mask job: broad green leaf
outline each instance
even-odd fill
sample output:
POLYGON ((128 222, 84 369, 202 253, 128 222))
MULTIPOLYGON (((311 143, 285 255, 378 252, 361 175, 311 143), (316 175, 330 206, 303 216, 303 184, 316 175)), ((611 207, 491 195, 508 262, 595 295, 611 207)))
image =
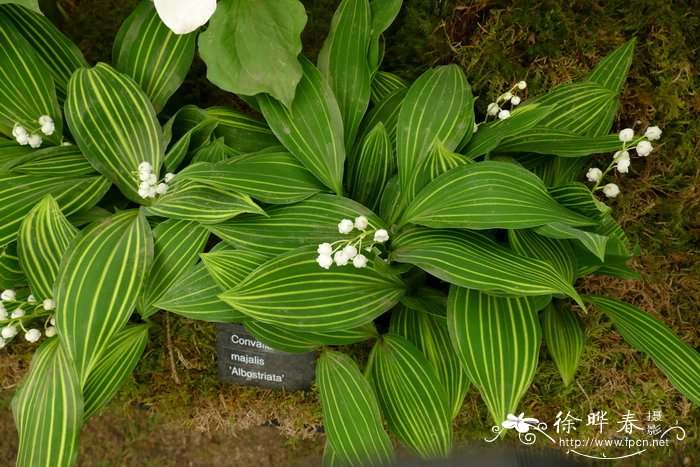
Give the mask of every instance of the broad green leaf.
POLYGON ((369 362, 371 381, 377 395, 377 399, 390 429, 403 444, 414 453, 424 458, 443 458, 449 455, 452 447, 451 408, 448 403, 447 395, 435 371, 428 360, 416 347, 403 337, 395 334, 384 334, 374 347, 369 362))
POLYGON ((438 278, 459 286, 488 292, 531 296, 561 293, 568 295, 582 306, 582 301, 573 287, 547 263, 541 260, 518 255, 486 236, 476 232, 441 229, 413 229, 397 235, 392 241, 391 259, 400 262, 413 264, 438 278))
POLYGON ((12 409, 19 436, 16 466, 72 466, 76 460, 83 419, 83 400, 80 383, 70 358, 60 344, 59 339, 54 338, 44 342, 33 357, 29 373, 12 400, 12 409))
POLYGON ((620 149, 621 145, 617 135, 595 136, 580 136, 570 131, 542 126, 535 126, 530 129, 507 139, 496 147, 497 152, 504 152, 550 154, 566 158, 587 156, 592 154, 616 151, 620 149))
POLYGON ((383 34, 393 22, 398 14, 402 4, 402 0, 372 0, 370 4, 372 20, 372 35, 369 46, 368 57, 370 68, 373 73, 379 68, 383 57, 383 44, 380 42, 383 34))
POLYGON ((153 306, 185 317, 203 321, 227 323, 238 322, 245 320, 247 316, 235 310, 218 298, 218 294, 224 292, 209 273, 204 264, 199 263, 185 269, 184 271, 153 306))
POLYGON ((106 404, 120 388, 131 374, 143 353, 148 342, 148 335, 149 325, 142 324, 138 325, 127 326, 112 337, 101 356, 95 363, 83 387, 84 401, 84 409, 83 420, 86 421, 106 404))
POLYGON ((163 195, 158 196, 154 205, 142 207, 145 214, 171 218, 196 221, 206 224, 214 224, 222 222, 243 213, 253 213, 264 214, 263 210, 252 201, 248 195, 240 194, 224 189, 214 187, 203 183, 192 181, 185 181, 174 186, 163 195))
POLYGON ((456 417, 459 412, 470 384, 469 378, 459 362, 457 355, 453 349, 444 318, 441 320, 421 311, 409 310, 404 308, 392 311, 390 332, 403 336, 420 350, 428 359, 445 389, 449 408, 452 420, 456 417))
POLYGON ((399 222, 399 226, 411 223, 439 228, 444 227, 478 229, 505 228, 511 229, 535 227, 553 222, 558 222, 574 226, 591 225, 595 222, 556 203, 547 192, 545 187, 537 176, 519 166, 504 162, 486 161, 457 167, 444 173, 426 186, 411 203, 407 208, 399 222))
POLYGON ((334 449, 331 445, 329 440, 327 438, 324 447, 323 457, 322 462, 323 467, 344 467, 334 449))
POLYGON ((619 93, 627 77, 628 72, 632 62, 635 44, 636 44, 636 37, 633 38, 618 48, 598 63, 587 79, 587 80, 601 85, 617 93, 619 93))
POLYGON ((196 33, 182 35, 173 33, 159 17, 152 2, 148 0, 143 0, 121 26, 114 43, 112 55, 115 69, 132 77, 149 98, 156 112, 160 112, 170 97, 182 84, 193 60, 195 49, 196 33))
POLYGON ((453 346, 471 380, 482 396, 495 423, 500 425, 508 414, 516 413, 520 400, 530 386, 537 366, 542 337, 540 325, 533 298, 527 297, 509 298, 492 296, 475 290, 466 289, 452 285, 450 289, 448 308, 448 327, 453 346))
POLYGON ((390 463, 395 455, 393 446, 383 427, 379 406, 375 395, 370 385, 360 372, 355 362, 345 354, 330 350, 325 350, 317 361, 316 373, 324 419, 324 427, 332 453, 334 461, 327 460, 324 453, 324 465, 360 466, 383 465, 390 463))
POLYGON ((352 148, 360 122, 366 111, 369 104, 371 90, 370 86, 371 78, 370 66, 368 62, 368 51, 372 32, 371 25, 371 14, 369 0, 342 0, 333 17, 328 35, 325 40, 318 56, 318 67, 328 83, 338 104, 344 125, 345 148, 352 148))
POLYGON ((363 140, 361 149, 358 155, 348 161, 347 183, 353 199, 373 210, 378 208, 384 188, 396 169, 396 163, 390 139, 383 124, 379 122, 367 135, 363 140))
POLYGON ((556 222, 534 228, 533 231, 542 236, 554 239, 573 239, 578 241, 589 251, 598 257, 602 261, 604 261, 606 248, 609 237, 604 236, 594 233, 568 226, 557 222, 556 222))
POLYGON ((36 151, 27 146, 21 146, 13 139, 11 140, 0 137, 0 171, 5 171, 10 169, 16 165, 27 160, 31 160, 33 155, 36 151))
POLYGON ((38 13, 42 13, 41 12, 39 4, 39 0, 0 0, 0 4, 15 4, 20 5, 28 9, 38 13))
POLYGON ((388 95, 380 102, 375 105, 367 114, 363 120, 357 135, 355 147, 348 155, 349 159, 356 157, 361 149, 363 142, 371 131, 381 122, 387 132, 392 148, 396 148, 396 136, 399 113, 407 93, 407 89, 401 89, 395 91, 388 95))
POLYGON ((612 212, 611 208, 604 203, 600 201, 593 195, 588 187, 578 182, 571 182, 553 188, 548 190, 550 195, 560 204, 576 212, 592 219, 601 220, 612 212))
POLYGON ((137 304, 141 316, 150 316, 159 309, 153 306, 187 268, 198 261, 198 254, 202 252, 210 233, 196 222, 182 220, 170 219, 161 223, 153 229, 154 255, 152 265, 137 304))
POLYGON ((382 218, 385 219, 392 224, 395 224, 398 217, 401 213, 400 199, 401 195, 401 191, 398 174, 388 180, 388 181, 381 198, 379 211, 382 218))
POLYGON ((56 303, 56 323, 62 344, 74 365, 80 382, 84 384, 90 372, 112 339, 127 322, 133 311, 153 258, 153 239, 146 219, 136 210, 127 210, 114 215, 102 222, 93 223, 80 232, 73 240, 64 255, 54 287, 54 296, 56 303))
MULTIPOLYGON (((396 91, 405 89, 408 87, 404 80, 395 74, 383 71, 377 71, 372 78, 371 89, 371 101, 376 105, 381 102, 396 91)), ((380 1, 376 1, 372 3, 383 3, 380 1)))
POLYGON ((214 225, 208 225, 207 228, 220 238, 238 248, 255 250, 272 254, 278 254, 305 245, 317 245, 324 242, 332 242, 343 239, 348 240, 352 237, 338 233, 338 223, 343 219, 354 219, 361 215, 366 216, 374 228, 387 228, 383 221, 363 206, 349 199, 333 195, 319 194, 293 205, 271 207, 266 211, 267 217, 257 216, 241 217, 214 225))
POLYGON ((220 250, 201 254, 200 256, 209 273, 222 290, 227 290, 236 286, 253 271, 273 257, 268 254, 264 254, 250 250, 220 250))
POLYGON ((404 284, 397 278, 386 278, 376 273, 370 265, 359 269, 352 266, 336 267, 326 270, 316 263, 316 245, 296 249, 275 257, 254 271, 235 287, 218 296, 225 302, 253 319, 288 328, 316 332, 341 330, 360 326, 367 323, 392 307, 404 293, 404 284))
POLYGON ((175 179, 176 184, 182 180, 193 180, 222 189, 234 190, 238 192, 247 194, 260 201, 275 204, 286 204, 298 202, 326 189, 294 156, 286 152, 253 154, 236 157, 214 164, 206 163, 190 165, 179 173, 175 179))
POLYGON ((77 235, 78 231, 65 217, 53 197, 47 195, 26 216, 19 229, 17 247, 22 268, 27 277, 32 293, 39 303, 48 298, 53 298, 53 287, 59 272, 60 262, 72 239, 77 235))
POLYGON ((96 174, 95 170, 83 155, 76 145, 66 146, 50 147, 32 152, 25 160, 18 160, 16 165, 10 167, 13 173, 32 175, 73 177, 77 177, 96 174))
POLYGON ((700 353, 682 340, 660 321, 643 310, 616 299, 601 296, 585 295, 584 300, 600 309, 611 319, 622 336, 632 347, 647 354, 666 375, 675 387, 695 404, 700 404, 700 353))
POLYGON ((555 362, 566 387, 572 382, 582 355, 585 343, 585 334, 580 321, 573 309, 564 302, 557 300, 548 305, 541 313, 541 324, 544 341, 550 354, 555 362))
POLYGON ((146 95, 131 78, 116 71, 108 65, 101 63, 90 69, 80 69, 74 73, 68 85, 68 96, 65 107, 66 118, 78 145, 85 156, 96 169, 114 183, 127 198, 138 203, 148 203, 138 195, 139 181, 137 174, 139 164, 144 161, 148 162, 152 165, 154 174, 159 175, 164 151, 163 136, 153 108, 146 95))
POLYGON ((217 120, 218 124, 214 134, 218 137, 223 137, 225 144, 238 154, 247 154, 257 152, 280 144, 266 123, 251 117, 231 108, 225 107, 213 107, 205 109, 208 116, 217 120))
POLYGON ((378 333, 373 323, 368 323, 359 327, 338 331, 316 332, 312 331, 308 332, 275 325, 264 322, 248 320, 244 324, 247 330, 263 343, 275 349, 291 353, 305 353, 325 345, 347 345, 378 337, 378 333))
POLYGON ((256 0, 220 0, 206 30, 199 36, 199 52, 207 67, 207 79, 219 87, 227 91, 248 96, 267 93, 290 109, 295 95, 295 88, 302 77, 302 68, 297 59, 302 47, 300 36, 307 19, 303 5, 298 0, 268 0, 263 4, 256 0))
POLYGON ((30 44, 19 32, 7 16, 0 13, 0 133, 10 137, 15 124, 21 124, 30 134, 39 134, 45 143, 56 145, 61 143, 63 121, 52 76, 30 44), (48 115, 55 121, 55 131, 50 137, 41 133, 38 118, 43 115, 48 115))
POLYGON ((18 247, 16 242, 11 242, 0 249, 0 288, 5 289, 12 289, 20 285, 26 285, 28 280, 21 266, 20 259, 18 252, 18 247))
POLYGON ((408 192, 407 195, 408 199, 414 199, 423 188, 434 179, 446 172, 454 168, 471 163, 473 161, 460 154, 448 151, 437 139, 425 156, 417 166, 407 188, 408 192))
MULTIPOLYGON (((218 124, 216 120, 211 118, 206 118, 187 130, 166 152, 164 158, 164 167, 168 170, 175 171, 180 165, 190 151, 195 151, 208 145, 210 137, 218 124)), ((170 120, 175 119, 181 114, 182 110, 170 120)))
POLYGON ((224 161, 233 155, 233 151, 224 144, 224 138, 219 138, 207 145, 196 150, 194 155, 192 158, 191 163, 187 168, 199 162, 212 163, 216 163, 224 161))
POLYGON ((9 4, 0 7, 0 14, 5 16, 15 25, 17 29, 32 47, 37 57, 51 74, 56 87, 59 103, 65 101, 67 84, 72 73, 78 68, 87 67, 88 63, 76 45, 75 45, 57 29, 55 25, 44 16, 21 6, 9 4))
POLYGON ((575 254, 568 242, 560 240, 553 239, 538 235, 531 230, 527 229, 520 230, 509 230, 508 233, 509 244, 512 250, 519 255, 544 261, 550 264, 558 274, 568 282, 572 284, 576 278, 577 267, 575 254))
POLYGON ((258 99, 262 112, 275 135, 289 151, 297 157, 307 169, 325 185, 333 190, 338 195, 342 194, 343 165, 345 160, 344 133, 342 116, 332 90, 320 72, 307 59, 302 59, 302 63, 304 74, 297 88, 296 94, 291 105, 285 106, 269 95, 261 95, 258 99))
POLYGON ((429 287, 422 286, 416 290, 411 291, 410 295, 404 295, 401 299, 401 303, 409 309, 422 313, 426 313, 446 326, 445 316, 446 318, 447 295, 436 289, 429 287))

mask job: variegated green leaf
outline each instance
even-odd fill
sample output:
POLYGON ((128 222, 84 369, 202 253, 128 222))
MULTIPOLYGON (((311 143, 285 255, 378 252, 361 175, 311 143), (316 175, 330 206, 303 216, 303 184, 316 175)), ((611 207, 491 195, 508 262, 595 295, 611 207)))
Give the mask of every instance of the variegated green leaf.
POLYGON ((397 278, 387 278, 376 273, 370 265, 360 269, 350 266, 323 269, 316 262, 316 245, 296 249, 275 257, 254 271, 235 287, 219 296, 223 301, 254 319, 276 325, 306 331, 332 331, 353 328, 367 323, 392 307, 404 292, 404 284, 397 278))
POLYGON ((32 175, 53 176, 59 175, 65 177, 77 177, 95 174, 95 170, 83 155, 76 145, 66 146, 51 147, 31 152, 25 160, 18 161, 11 169, 13 173, 32 175))
POLYGON ((0 288, 7 289, 12 289, 20 285, 26 285, 28 280, 21 266, 18 251, 18 247, 16 242, 11 242, 0 249, 0 288))
POLYGON ((604 236, 594 233, 568 226, 560 223, 555 222, 534 228, 533 231, 542 236, 554 239, 573 239, 578 241, 589 251, 598 257, 602 261, 604 261, 606 248, 609 237, 604 236))
MULTIPOLYGON (((405 89, 408 87, 404 80, 395 74, 383 71, 377 71, 372 78, 371 89, 371 101, 376 105, 381 102, 390 95, 399 90, 405 89)), ((372 3, 383 3, 376 1, 372 3)))
POLYGON ((175 34, 160 19, 152 2, 148 0, 143 0, 122 25, 115 40, 112 56, 115 69, 132 77, 149 98, 156 112, 160 111, 170 97, 182 84, 193 60, 195 48, 196 33, 186 34, 175 34))
POLYGON ((369 46, 368 57, 370 68, 373 73, 379 68, 383 57, 384 49, 382 41, 382 35, 390 26, 398 14, 402 4, 402 0, 372 0, 370 4, 372 20, 372 35, 369 46))
POLYGON ((238 154, 246 154, 258 152, 270 147, 277 146, 281 144, 277 139, 266 123, 251 117, 231 108, 225 107, 212 107, 206 109, 206 113, 210 118, 214 118, 218 123, 215 133, 216 137, 223 137, 225 144, 238 154))
POLYGON ((114 215, 102 222, 92 224, 80 232, 72 241, 63 257, 54 289, 56 305, 56 323, 62 344, 75 367, 79 381, 84 384, 90 372, 115 334, 125 325, 134 309, 153 257, 153 242, 149 226, 144 217, 135 210, 127 210, 114 215))
POLYGON ((369 366, 372 384, 375 390, 380 407, 393 434, 411 451, 424 458, 442 458, 449 456, 452 446, 451 409, 448 403, 447 395, 435 371, 428 360, 416 347, 403 337, 395 334, 384 334, 376 344, 370 356, 369 366))
POLYGON ((357 157, 362 147, 363 142, 371 131, 380 123, 382 123, 388 135, 392 148, 396 148, 396 136, 399 113, 406 95, 408 89, 401 89, 395 91, 388 95, 380 102, 375 105, 367 114, 363 120, 357 135, 355 147, 348 155, 349 159, 357 157))
POLYGON ((509 230, 508 233, 509 244, 512 250, 516 253, 523 256, 544 261, 550 264, 558 274, 568 282, 572 284, 577 277, 577 273, 576 257, 569 243, 565 241, 548 238, 538 235, 531 230, 527 229, 521 229, 519 230, 509 230))
POLYGON ((149 325, 141 324, 126 327, 113 336, 106 346, 104 352, 96 362, 83 387, 84 401, 84 409, 83 420, 87 420, 104 406, 115 394, 129 377, 144 351, 148 340, 149 325))
POLYGON ((219 138, 196 150, 194 155, 191 160, 191 164, 187 168, 199 162, 210 163, 216 163, 225 161, 234 155, 233 151, 224 144, 224 138, 219 138))
POLYGON ((26 216, 19 229, 17 246, 23 271, 26 275, 33 295, 39 303, 48 298, 53 298, 53 287, 57 277, 61 260, 71 241, 77 235, 78 231, 65 217, 53 197, 47 195, 26 216))
MULTIPOLYGON (((215 119, 207 118, 196 124, 185 132, 166 152, 164 158, 164 167, 169 171, 175 171, 187 156, 189 152, 197 150, 208 145, 210 138, 218 123, 215 119)), ((176 116, 172 117, 171 121, 177 118, 181 115, 183 109, 181 109, 176 116)))
POLYGON ((541 324, 544 341, 550 354, 555 362, 565 385, 568 386, 572 381, 580 362, 585 343, 585 334, 579 319, 572 307, 559 300, 554 300, 541 313, 541 324))
POLYGON ((437 139, 433 145, 422 160, 416 167, 414 173, 409 182, 407 188, 408 192, 407 195, 408 199, 414 199, 423 188, 434 179, 446 172, 454 168, 471 163, 472 160, 460 154, 454 153, 446 149, 437 139))
POLYGON ((19 443, 16 466, 70 466, 75 464, 83 418, 83 400, 80 383, 70 358, 60 344, 59 339, 55 338, 45 341, 35 354, 31 364, 29 373, 12 400, 12 408, 15 421, 19 434, 19 443))
POLYGON ((344 133, 342 116, 332 90, 320 72, 308 60, 301 58, 304 74, 297 88, 295 97, 289 109, 269 95, 261 95, 258 99, 263 113, 273 132, 286 148, 300 160, 303 165, 325 185, 330 188, 338 195, 342 194, 343 165, 345 160, 344 133))
POLYGON ((519 166, 504 162, 487 161, 457 167, 446 172, 427 185, 414 199, 403 214, 399 225, 411 223, 438 228, 442 227, 480 229, 503 228, 513 229, 534 227, 553 222, 558 222, 574 226, 591 225, 595 222, 556 203, 547 192, 545 187, 537 176, 519 166))
POLYGON ((536 126, 531 129, 520 133, 500 143, 495 149, 499 152, 504 152, 550 154, 568 158, 573 157, 581 157, 593 154, 616 151, 620 149, 621 145, 617 135, 601 136, 581 136, 569 131, 555 128, 550 128, 543 126, 536 126))
MULTIPOLYGON (((326 350, 321 355, 317 363, 316 373, 324 419, 325 430, 334 458, 332 465, 351 466, 371 466, 388 464, 395 457, 394 449, 390 440, 382 425, 382 419, 376 397, 370 385, 360 372, 355 362, 348 356, 336 351, 326 350)), ((328 463, 324 454, 324 464, 328 463)))
POLYGON ((621 46, 598 63, 586 80, 602 85, 615 93, 619 93, 625 81, 632 62, 635 44, 636 42, 636 37, 633 38, 621 46))
POLYGON ((675 387, 695 404, 700 404, 700 353, 682 340, 660 321, 643 310, 616 299, 601 296, 585 295, 583 300, 594 305, 603 311, 613 322, 624 339, 634 348, 647 354, 666 375, 675 387))
POLYGON ((145 160, 152 165, 154 174, 159 175, 164 153, 163 136, 153 108, 146 95, 131 78, 118 72, 105 63, 100 63, 93 68, 77 70, 73 75, 68 85, 68 96, 65 107, 66 118, 78 145, 85 156, 95 168, 113 182, 127 198, 138 203, 147 203, 139 194, 138 165, 145 160))
POLYGON ((273 255, 265 254, 249 250, 222 250, 213 252, 204 253, 200 255, 203 262, 212 277, 221 288, 223 290, 228 290, 236 286, 253 271, 273 257, 273 255))
POLYGON ((401 303, 409 309, 428 314, 433 318, 437 320, 446 326, 446 318, 447 295, 439 290, 429 287, 424 286, 412 291, 409 295, 404 295, 401 299, 401 303))
POLYGON ((321 332, 308 331, 301 331, 264 322, 248 320, 244 324, 247 330, 263 343, 275 349, 291 353, 305 353, 326 345, 347 345, 378 337, 378 333, 373 323, 367 323, 361 326, 345 330, 321 332))
POLYGON ((531 384, 537 366, 541 339, 541 329, 533 298, 527 297, 508 298, 491 296, 478 291, 454 286, 450 287, 448 307, 448 327, 453 346, 471 380, 482 396, 495 423, 500 425, 508 414, 516 413, 520 400, 531 384))
POLYGON ((349 167, 347 177, 347 183, 353 199, 373 210, 377 209, 385 186, 389 179, 394 173, 396 169, 396 163, 388 133, 380 121, 373 130, 369 132, 362 142, 362 146, 357 156, 348 161, 349 167))

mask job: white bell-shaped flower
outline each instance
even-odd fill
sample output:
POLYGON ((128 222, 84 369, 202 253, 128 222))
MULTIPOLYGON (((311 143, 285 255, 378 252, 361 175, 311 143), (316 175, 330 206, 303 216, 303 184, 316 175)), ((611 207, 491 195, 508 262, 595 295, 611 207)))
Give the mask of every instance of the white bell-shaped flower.
POLYGON ((48 298, 44 300, 42 304, 43 308, 48 311, 53 310, 55 307, 55 303, 53 299, 49 298, 48 298))
POLYGON ((55 326, 50 326, 46 328, 45 333, 46 337, 52 337, 56 335, 57 333, 55 326))
POLYGON ((216 9, 216 0, 154 0, 154 5, 159 16, 169 29, 176 34, 187 34, 194 31, 209 21, 216 9))
POLYGON ((362 268, 366 266, 368 261, 367 257, 361 254, 357 254, 352 260, 353 264, 356 268, 362 268))
POLYGON ((338 225, 338 227, 339 233, 343 234, 347 234, 351 232, 354 228, 354 224, 352 220, 347 219, 343 219, 338 225))
POLYGON ((603 188, 603 193, 609 198, 614 198, 619 195, 620 191, 619 187, 616 184, 612 183, 608 183, 610 184, 606 184, 603 188))
POLYGON ((0 295, 0 299, 4 301, 14 301, 16 298, 16 293, 14 290, 10 289, 5 289, 0 295))
POLYGON ((354 227, 358 229, 359 230, 363 231, 367 228, 368 224, 368 220, 367 217, 361 215, 356 218, 354 222, 354 227))
POLYGON ((383 243, 390 239, 387 231, 384 229, 380 229, 375 232, 374 237, 374 241, 379 243, 383 243))
POLYGON ((10 339, 14 337, 18 332, 17 328, 13 326, 6 326, 0 331, 0 335, 5 339, 10 339))
POLYGON ((36 342, 40 339, 41 335, 41 331, 37 329, 31 329, 26 332, 24 336, 27 341, 32 342, 36 342))
POLYGON ((591 182, 596 182, 601 179, 602 173, 601 169, 597 168, 594 167, 589 169, 586 175, 587 179, 591 182))
POLYGON ((316 259, 316 260, 319 265, 320 266, 325 269, 329 269, 330 267, 333 263, 333 259, 330 255, 320 254, 316 259))

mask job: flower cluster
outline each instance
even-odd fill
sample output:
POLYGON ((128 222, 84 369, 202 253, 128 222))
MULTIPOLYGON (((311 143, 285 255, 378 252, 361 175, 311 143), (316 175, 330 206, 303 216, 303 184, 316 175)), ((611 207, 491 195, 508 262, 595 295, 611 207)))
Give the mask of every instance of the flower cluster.
POLYGON ((41 115, 37 121, 39 125, 38 130, 31 131, 19 124, 15 124, 12 131, 12 134, 16 141, 21 145, 28 145, 32 148, 39 148, 43 142, 41 137, 38 133, 40 132, 48 137, 53 134, 55 130, 55 124, 52 118, 48 115, 41 115))
POLYGON ((319 256, 316 259, 317 263, 324 269, 329 269, 334 263, 338 266, 345 266, 351 262, 357 268, 362 268, 366 266, 368 262, 368 258, 360 252, 363 248, 363 242, 367 236, 372 235, 372 241, 368 245, 364 247, 364 251, 368 252, 372 251, 375 244, 380 243, 384 243, 389 240, 388 232, 384 229, 374 229, 369 223, 367 217, 360 215, 353 221, 349 219, 343 219, 338 225, 338 232, 344 235, 352 233, 356 229, 359 233, 349 240, 342 240, 331 243, 323 243, 319 245, 317 251, 319 256))
POLYGON ((503 120, 510 118, 511 114, 509 110, 503 108, 506 104, 510 104, 511 109, 521 103, 521 98, 513 93, 524 90, 528 87, 526 81, 519 81, 508 91, 497 98, 495 102, 492 102, 488 105, 487 110, 488 115, 495 117, 497 116, 499 120, 503 120))
POLYGON ((174 178, 174 174, 168 172, 164 177, 163 181, 159 181, 157 177, 153 172, 153 167, 149 162, 144 161, 139 164, 138 169, 139 186, 138 193, 143 199, 154 198, 158 195, 162 195, 166 193, 169 187, 168 183, 174 178))
POLYGON ((586 177, 589 182, 595 183, 592 191, 600 190, 609 198, 613 198, 620 194, 620 188, 614 183, 609 183, 603 186, 599 186, 606 174, 614 168, 620 173, 628 173, 631 162, 630 151, 634 150, 639 157, 646 157, 652 152, 653 147, 650 141, 654 141, 660 139, 662 131, 658 126, 652 126, 647 128, 644 135, 635 138, 634 130, 630 128, 623 129, 617 136, 622 143, 622 148, 614 153, 612 160, 608 166, 604 171, 599 168, 595 167, 590 168, 586 173, 586 177))
POLYGON ((55 303, 53 299, 49 298, 38 304, 34 296, 30 294, 24 299, 19 299, 16 291, 10 289, 6 289, 0 295, 0 348, 5 347, 8 341, 14 338, 21 330, 24 334, 24 339, 32 343, 38 341, 42 335, 42 331, 34 327, 27 328, 24 324, 30 321, 34 322, 39 318, 44 318, 44 334, 48 337, 56 336, 55 319, 51 313, 55 308, 55 303))

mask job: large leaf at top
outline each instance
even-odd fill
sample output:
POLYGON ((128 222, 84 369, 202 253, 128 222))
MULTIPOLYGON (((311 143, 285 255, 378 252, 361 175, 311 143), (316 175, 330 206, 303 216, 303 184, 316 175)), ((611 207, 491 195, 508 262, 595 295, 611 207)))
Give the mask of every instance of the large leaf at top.
POLYGON ((89 373, 108 345, 111 339, 126 323, 135 307, 140 290, 144 283, 153 258, 153 239, 146 219, 136 209, 118 213, 103 221, 94 223, 82 230, 69 246, 62 260, 54 289, 56 305, 56 323, 63 346, 73 362, 81 385, 85 382, 89 373))
POLYGON ((11 137, 14 124, 21 124, 31 133, 38 134, 45 140, 55 145, 61 143, 63 122, 54 84, 51 74, 29 43, 19 32, 6 15, 0 15, 0 133, 11 137), (55 121, 55 130, 52 136, 45 135, 39 131, 38 117, 48 115, 55 121))
POLYGON ((184 34, 174 34, 159 17, 152 1, 143 0, 121 26, 114 43, 112 55, 113 65, 115 69, 132 77, 149 98, 157 113, 161 110, 169 98, 182 84, 193 60, 195 48, 196 33, 184 34))
POLYGON ((627 74, 631 65, 636 41, 636 37, 633 38, 618 48, 599 62, 587 78, 587 81, 595 82, 617 93, 619 93, 627 77, 627 74))
POLYGON ((448 306, 448 327, 453 346, 470 378, 482 396, 494 421, 499 425, 506 420, 506 415, 515 413, 520 400, 530 386, 536 370, 541 342, 541 329, 534 301, 531 297, 508 298, 491 296, 478 291, 454 286, 450 287, 448 306))
POLYGON ((399 225, 411 223, 440 228, 444 227, 478 229, 505 228, 512 229, 534 227, 552 222, 558 222, 574 226, 591 225, 595 222, 556 203, 548 193, 542 181, 534 174, 514 164, 503 162, 485 161, 478 163, 460 166, 446 172, 427 185, 409 205, 400 220, 399 225))
POLYGON ((656 365, 662 370, 677 389, 696 404, 700 404, 700 353, 682 340, 660 321, 643 310, 622 301, 602 296, 585 295, 583 300, 594 305, 603 311, 613 322, 624 339, 635 348, 649 355, 656 365))
POLYGON ((287 107, 269 95, 261 95, 258 99, 262 112, 275 135, 289 151, 297 157, 305 167, 323 183, 337 194, 342 194, 343 166, 345 159, 344 132, 342 116, 336 100, 330 87, 316 67, 303 57, 302 62, 304 74, 298 86, 293 102, 287 107))
POLYGON ((256 0, 220 0, 206 30, 199 37, 199 53, 207 65, 207 79, 224 90, 248 96, 267 93, 290 108, 295 95, 295 89, 302 76, 302 68, 297 59, 302 47, 300 36, 307 19, 303 5, 298 0, 268 0, 263 3, 256 0))
POLYGON ((19 444, 16 466, 73 466, 77 457, 79 440, 83 419, 83 400, 80 383, 77 377, 71 361, 58 339, 54 338, 44 342, 34 355, 28 375, 12 401, 12 408, 15 421, 19 434, 19 444))
POLYGON ((369 104, 371 89, 371 72, 368 60, 368 50, 372 32, 370 4, 368 0, 343 0, 335 11, 328 34, 319 53, 318 67, 330 86, 337 101, 344 122, 345 147, 351 149, 361 120, 369 104))
POLYGON ((65 217, 53 197, 48 195, 29 212, 20 226, 17 243, 20 261, 23 270, 29 282, 31 292, 39 303, 53 296, 53 287, 59 271, 60 262, 72 239, 77 235, 78 231, 65 217))
POLYGON ((54 81, 59 102, 64 102, 66 95, 67 84, 71 75, 76 69, 89 66, 78 47, 59 31, 57 27, 43 15, 17 5, 8 4, 0 6, 0 14, 5 16, 16 26, 18 30, 33 48, 36 55, 50 73, 54 81))
POLYGON ((585 334, 580 321, 573 309, 567 304, 558 300, 554 300, 541 312, 541 324, 544 340, 548 350, 556 364, 565 385, 568 386, 572 381, 580 362, 585 343, 585 334))
POLYGON ((326 271, 316 263, 316 245, 296 249, 275 257, 254 271, 235 287, 219 296, 223 301, 254 319, 276 325, 307 331, 330 331, 347 329, 366 324, 396 304, 405 291, 405 285, 396 277, 389 278, 379 274, 369 265, 359 269, 349 265, 343 267, 335 266, 326 271))
POLYGON ((316 373, 324 419, 324 428, 338 465, 360 466, 383 465, 391 462, 395 455, 393 446, 383 427, 382 420, 376 397, 370 385, 360 372, 355 362, 348 356, 336 351, 326 350, 321 355, 317 363, 316 373))
POLYGON ((402 443, 413 452, 424 458, 443 458, 450 454, 452 443, 451 412, 444 387, 440 382, 437 374, 426 357, 404 337, 394 334, 385 334, 375 345, 370 356, 369 367, 371 382, 375 390, 379 404, 391 430, 402 443))
POLYGON ((368 59, 371 71, 375 74, 381 63, 383 56, 383 43, 380 42, 382 34, 389 28, 398 14, 402 4, 402 0, 374 0, 370 2, 372 21, 372 36, 370 42, 368 54, 368 59))
POLYGON ((392 241, 391 260, 413 264, 441 279, 459 286, 489 292, 531 296, 544 295, 551 293, 565 293, 583 306, 581 299, 573 287, 548 262, 519 255, 479 233, 465 230, 429 229, 413 229, 397 235, 392 241))
POLYGON ((128 199, 140 203, 149 203, 138 195, 139 181, 137 174, 139 164, 144 161, 148 162, 152 165, 154 174, 158 176, 162 162, 164 151, 163 135, 154 110, 146 95, 131 78, 118 72, 105 63, 99 63, 94 68, 77 70, 72 76, 68 86, 68 97, 65 108, 66 118, 78 145, 85 156, 95 168, 113 182, 128 199))

